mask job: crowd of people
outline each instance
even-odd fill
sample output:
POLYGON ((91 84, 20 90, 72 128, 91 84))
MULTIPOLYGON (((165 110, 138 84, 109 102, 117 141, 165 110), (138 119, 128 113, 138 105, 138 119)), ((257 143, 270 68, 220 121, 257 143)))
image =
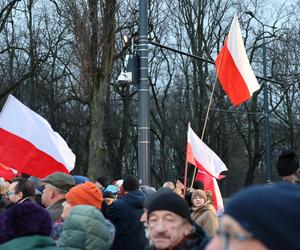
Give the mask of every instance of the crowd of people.
POLYGON ((107 177, 102 176, 93 181, 83 176, 73 176, 67 173, 55 172, 41 180, 35 177, 26 178, 20 177, 7 181, 0 178, 1 207, 0 214, 0 250, 20 249, 75 250, 81 249, 106 250, 166 250, 205 249, 209 250, 230 249, 272 250, 287 249, 295 250, 300 248, 297 237, 300 233, 300 217, 298 213, 300 202, 299 167, 299 163, 294 152, 286 151, 281 154, 277 163, 277 170, 283 181, 269 185, 257 185, 243 190, 234 195, 226 206, 223 216, 218 217, 213 202, 211 192, 204 189, 202 182, 195 182, 193 187, 184 193, 183 180, 179 178, 176 182, 167 181, 156 192, 155 188, 140 186, 138 178, 130 174, 121 180, 110 182, 107 177))

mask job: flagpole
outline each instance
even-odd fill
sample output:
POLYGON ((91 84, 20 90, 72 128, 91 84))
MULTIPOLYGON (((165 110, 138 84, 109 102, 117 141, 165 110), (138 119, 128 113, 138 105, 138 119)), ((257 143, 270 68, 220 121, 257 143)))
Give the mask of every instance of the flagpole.
MULTIPOLYGON (((205 119, 202 132, 201 139, 203 141, 205 131, 207 123, 210 110, 212 102, 213 96, 215 89, 215 88, 218 78, 217 76, 219 72, 220 66, 222 63, 224 54, 221 55, 220 63, 215 74, 215 80, 213 85, 212 92, 211 94, 209 103, 208 108, 207 110, 205 119)), ((195 180, 197 169, 196 165, 195 167, 194 165, 194 170, 191 184, 190 188, 192 188, 195 180)))

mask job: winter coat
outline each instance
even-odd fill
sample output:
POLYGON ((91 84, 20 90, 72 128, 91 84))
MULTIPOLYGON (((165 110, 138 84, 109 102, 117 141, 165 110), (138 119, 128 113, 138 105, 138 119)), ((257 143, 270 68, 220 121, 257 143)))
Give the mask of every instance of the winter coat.
POLYGON ((63 199, 61 200, 60 200, 48 207, 45 209, 49 212, 52 222, 53 225, 57 220, 61 218, 62 217, 60 217, 63 211, 63 207, 62 204, 65 200, 63 199))
MULTIPOLYGON (((194 229, 192 233, 187 236, 185 240, 180 243, 181 244, 171 249, 173 250, 204 250, 206 246, 210 239, 209 237, 203 229, 198 225, 193 223, 193 225, 194 229)), ((147 248, 147 250, 156 250, 155 246, 150 246, 152 247, 147 248)))
POLYGON ((217 216, 214 208, 213 205, 206 203, 203 207, 195 209, 196 208, 193 208, 193 212, 191 214, 191 218, 207 232, 211 237, 215 235, 219 225, 217 216))
POLYGON ((0 245, 0 250, 58 250, 58 249, 55 244, 55 243, 51 237, 45 236, 36 235, 34 236, 29 236, 16 238, 0 245))
POLYGON ((127 193, 127 194, 118 200, 114 201, 109 207, 106 212, 106 217, 115 225, 116 231, 115 239, 112 246, 111 250, 140 250, 145 249, 146 243, 145 233, 143 224, 140 222, 140 218, 143 213, 143 205, 145 198, 144 194, 140 190, 136 190, 127 193))
POLYGON ((80 205, 73 207, 68 218, 64 221, 63 226, 63 231, 60 237, 57 242, 59 249, 64 250, 98 250, 106 250, 110 249, 111 243, 109 230, 108 230, 105 219, 101 212, 92 206, 84 205, 80 205))

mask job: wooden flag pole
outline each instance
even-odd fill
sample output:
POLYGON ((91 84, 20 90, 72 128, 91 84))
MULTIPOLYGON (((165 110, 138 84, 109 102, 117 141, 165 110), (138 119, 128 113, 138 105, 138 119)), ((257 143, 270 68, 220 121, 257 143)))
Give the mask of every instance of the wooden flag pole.
MULTIPOLYGON (((215 89, 215 88, 218 78, 217 76, 221 65, 223 60, 223 55, 225 54, 222 54, 221 57, 221 61, 219 65, 215 74, 215 80, 213 86, 211 95, 208 107, 206 114, 205 120, 202 132, 201 139, 203 141, 205 131, 207 123, 210 110, 212 102, 213 96, 215 89)), ((194 166, 194 171, 190 188, 192 188, 194 183, 194 181, 196 176, 197 168, 198 167, 194 166)))

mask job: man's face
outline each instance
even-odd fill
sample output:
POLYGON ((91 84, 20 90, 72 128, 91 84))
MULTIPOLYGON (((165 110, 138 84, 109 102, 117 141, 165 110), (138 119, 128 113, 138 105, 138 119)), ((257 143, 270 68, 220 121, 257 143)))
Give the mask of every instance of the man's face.
POLYGON ((192 226, 181 217, 174 213, 169 211, 163 210, 153 212, 149 215, 148 226, 150 233, 150 238, 153 242, 157 250, 168 249, 174 247, 179 244, 182 239, 190 233, 192 226))
POLYGON ((8 187, 8 191, 7 194, 8 199, 12 202, 15 203, 22 199, 23 195, 23 193, 21 192, 16 193, 16 189, 15 191, 16 186, 18 183, 19 182, 15 182, 11 183, 8 187))
POLYGON ((54 195, 55 191, 54 187, 47 183, 46 183, 44 187, 44 188, 41 199, 42 200, 42 204, 46 207, 47 207, 51 206, 53 202, 52 199, 54 195))
POLYGON ((223 215, 221 220, 221 224, 219 229, 219 233, 215 236, 212 239, 205 249, 206 250, 218 250, 222 249, 233 250, 267 250, 267 248, 259 241, 252 237, 252 236, 249 232, 242 228, 240 224, 231 217, 227 215, 223 215))

